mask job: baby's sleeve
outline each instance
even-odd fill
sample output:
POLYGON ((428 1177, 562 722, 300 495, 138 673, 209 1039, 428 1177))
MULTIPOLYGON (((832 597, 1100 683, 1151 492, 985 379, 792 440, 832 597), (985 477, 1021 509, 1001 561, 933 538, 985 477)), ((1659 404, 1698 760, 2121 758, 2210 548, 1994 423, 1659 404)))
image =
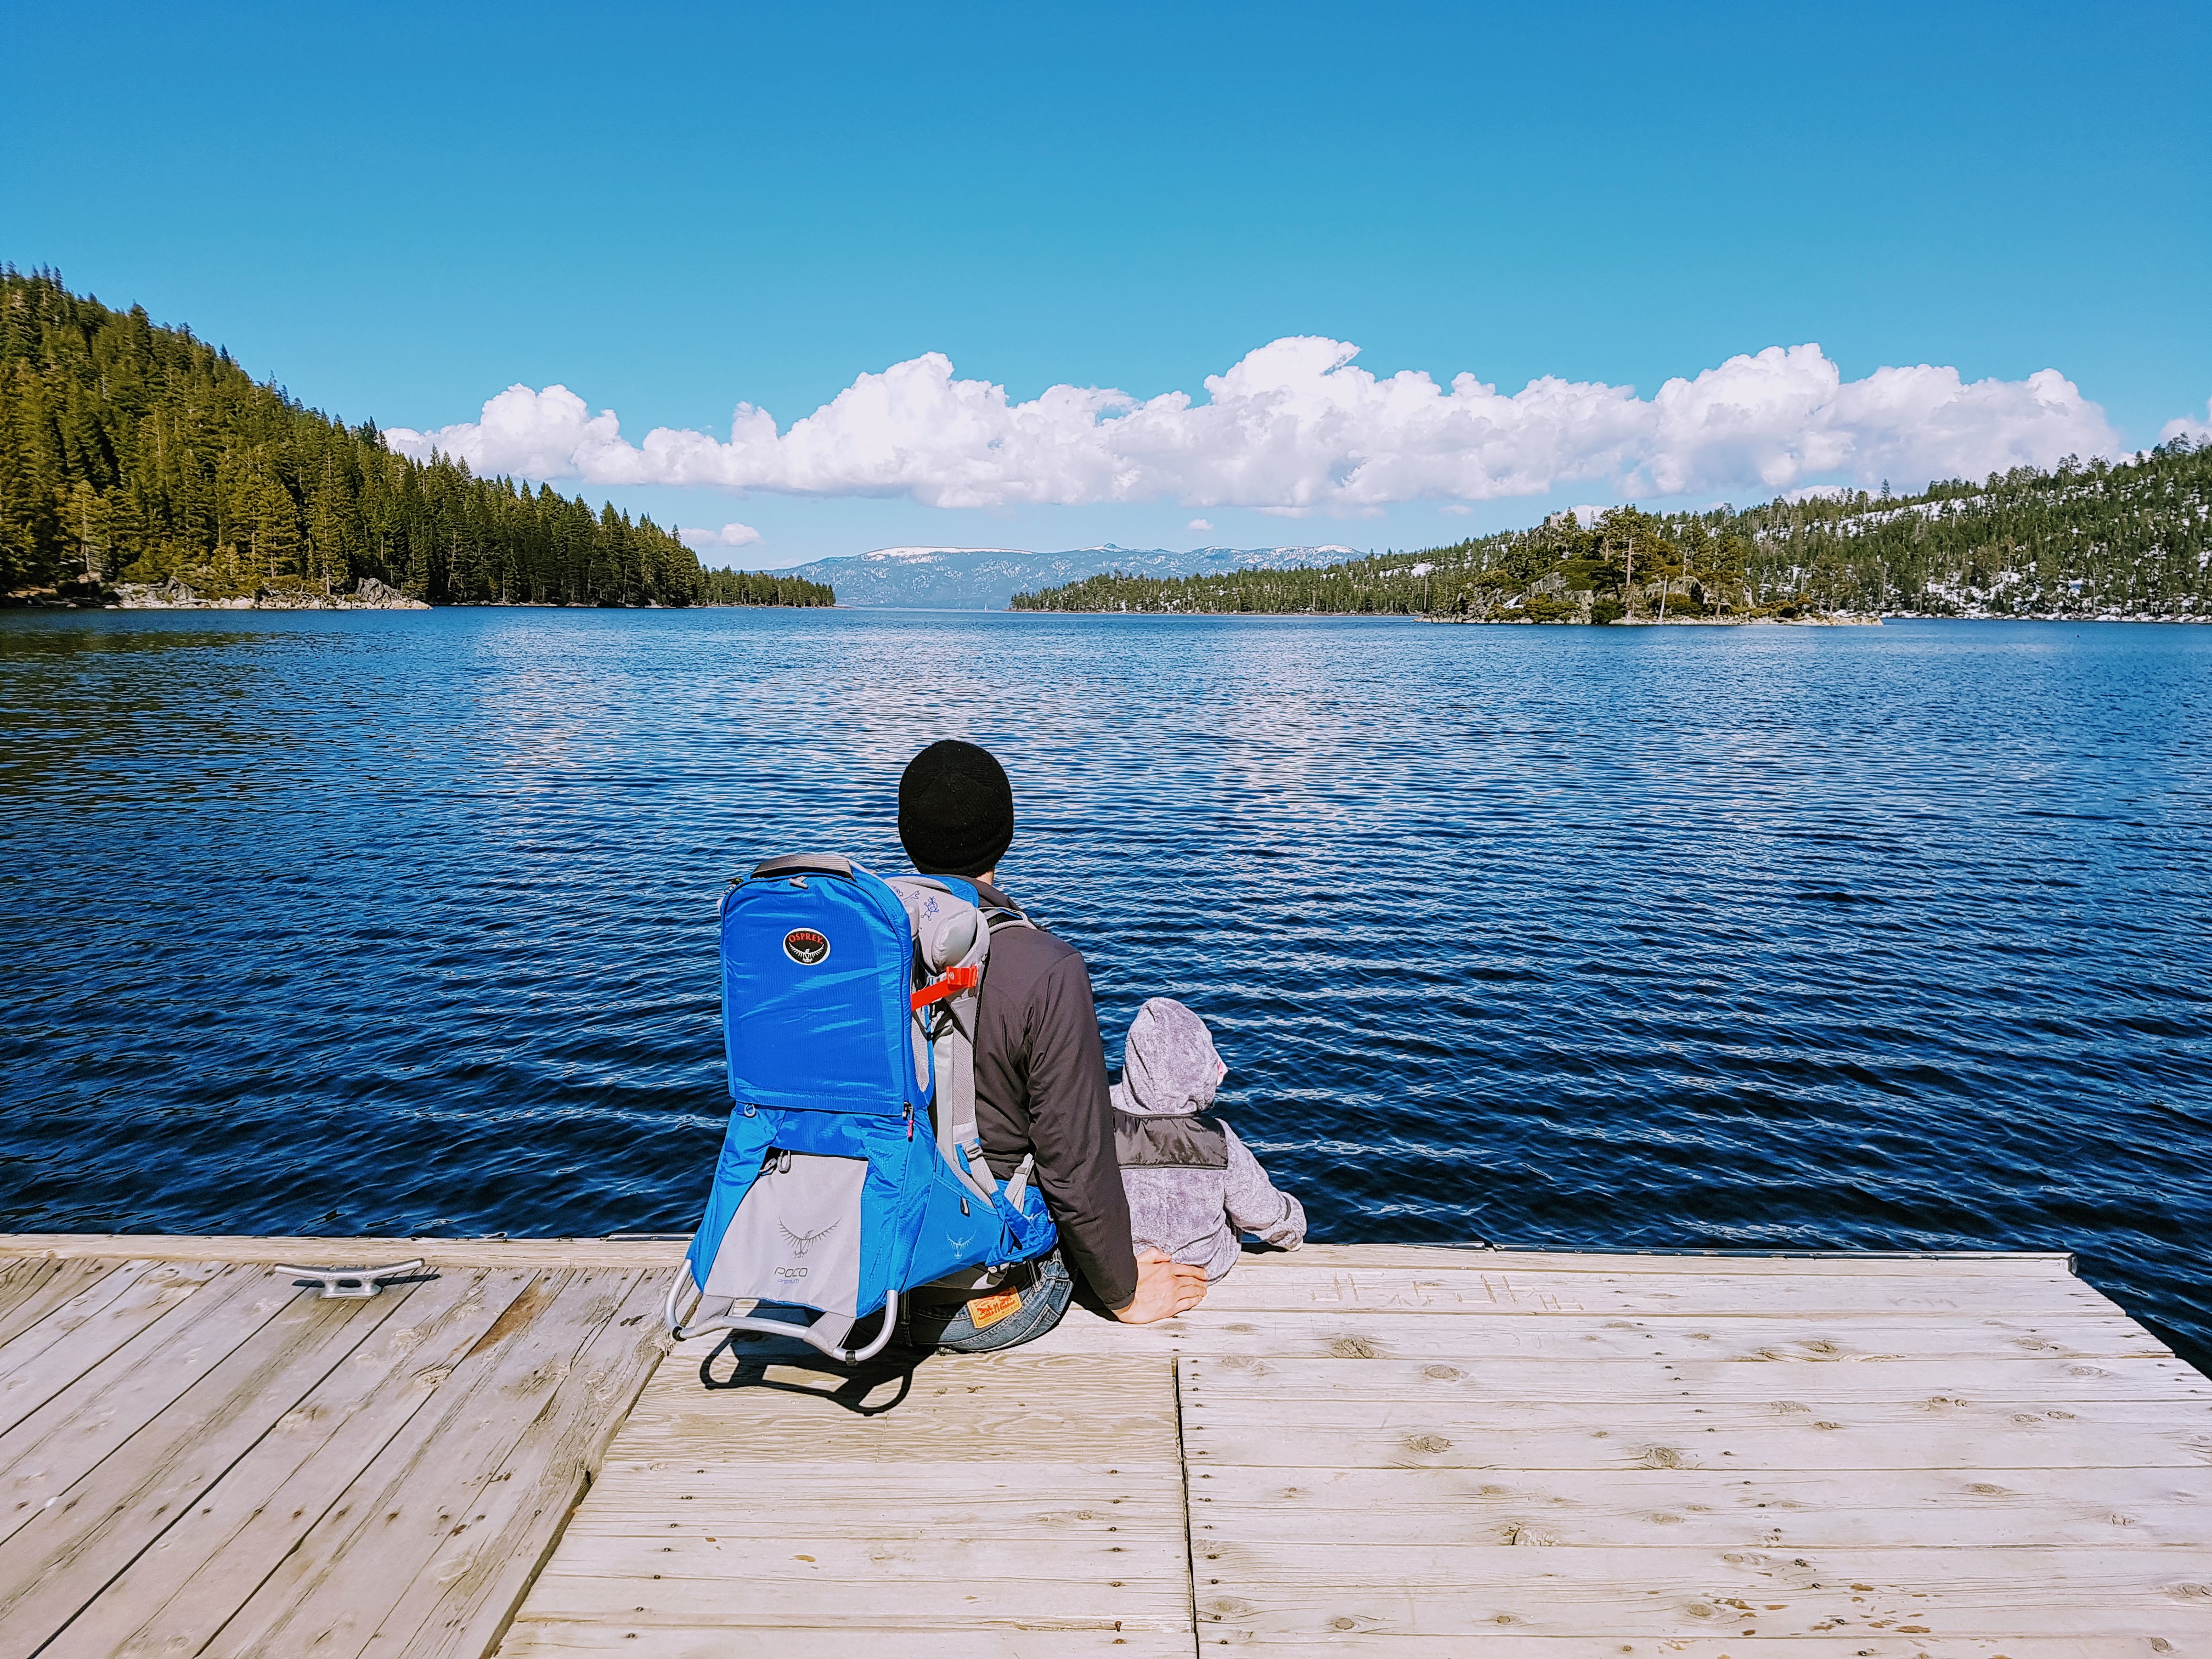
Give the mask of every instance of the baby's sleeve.
POLYGON ((1273 1186, 1264 1170, 1232 1130, 1224 1124, 1229 1160, 1225 1174, 1225 1209, 1232 1225, 1275 1248, 1295 1250, 1303 1243, 1307 1225, 1303 1207, 1296 1198, 1273 1186))

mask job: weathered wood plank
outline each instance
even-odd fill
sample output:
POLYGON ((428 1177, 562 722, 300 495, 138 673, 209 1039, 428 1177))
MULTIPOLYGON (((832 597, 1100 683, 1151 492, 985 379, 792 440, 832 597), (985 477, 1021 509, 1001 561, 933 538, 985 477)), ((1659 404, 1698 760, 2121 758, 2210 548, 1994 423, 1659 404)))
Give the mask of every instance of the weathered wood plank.
POLYGON ((55 1265, 49 1258, 0 1261, 0 1318, 4 1318, 9 1310, 22 1297, 31 1292, 54 1272, 55 1265))
POLYGON ((1798 1253, 1630 1252, 1497 1249, 1473 1246, 1310 1243, 1293 1254, 1250 1253, 1231 1272, 1266 1273, 1292 1266, 1423 1273, 1453 1266, 1614 1275, 1646 1273, 1802 1278, 1832 1274, 1856 1277, 1870 1274, 1915 1275, 1948 1280, 1987 1277, 2057 1279, 2072 1275, 2072 1256, 2066 1253, 2006 1252, 1891 1252, 1845 1250, 1798 1253))
POLYGON ((448 1238, 131 1235, 0 1235, 0 1257, 53 1259, 136 1257, 139 1259, 244 1264, 315 1266, 359 1267, 422 1258, 432 1267, 557 1269, 591 1267, 644 1271, 672 1267, 683 1258, 687 1240, 604 1238, 448 1238))
MULTIPOLYGON (((1055 1330, 1024 1349, 1030 1353, 1385 1358, 1464 1363, 1524 1358, 1581 1360, 1596 1358, 1718 1358, 1813 1364, 1884 1358, 1979 1358, 2014 1352, 2071 1358, 2173 1358, 2168 1347, 2118 1310, 2003 1318, 1839 1313, 1712 1317, 1706 1310, 1628 1318, 1559 1314, 1539 1319, 1440 1319, 1418 1313, 1316 1311, 1225 1315, 1202 1307, 1194 1314, 1152 1326, 1128 1327, 1074 1309, 1055 1330)), ((803 1345, 767 1342, 758 1351, 804 1354, 803 1345)))
POLYGON ((1935 1472, 1892 1469, 1873 1482, 1862 1472, 1643 1470, 1635 1473, 1428 1468, 1280 1469, 1224 1467, 1209 1470, 1192 1498, 1193 1537, 1217 1534, 1244 1542, 1326 1543, 1349 1539, 1376 1545, 1648 1546, 1784 1548, 1845 1547, 2212 1547, 2212 1469, 2098 1470, 2090 1480, 2077 1472, 2032 1468, 1935 1472))
POLYGON ((1443 1314, 1473 1317, 1540 1317, 1567 1313, 1631 1318, 1675 1311, 1719 1321, 1747 1316, 1883 1312, 1978 1317, 2115 1311, 2113 1304, 2079 1279, 2013 1276, 1975 1279, 1893 1274, 1726 1275, 1688 1272, 1664 1274, 1440 1267, 1419 1271, 1333 1269, 1287 1258, 1259 1273, 1240 1270, 1209 1287, 1203 1309, 1215 1315, 1323 1310, 1443 1314))
POLYGON ((849 1386, 821 1363, 748 1366, 742 1386, 706 1389, 698 1365, 714 1343, 688 1343, 657 1375, 613 1446, 591 1493, 529 1595, 501 1650, 505 1656, 571 1651, 580 1631, 622 1629, 629 1653, 765 1651, 805 1655, 865 1640, 890 1652, 944 1652, 957 1634, 982 1654, 1188 1653, 1191 1634, 1188 1544, 1171 1368, 1164 1360, 1001 1355, 928 1358, 906 1379, 880 1370, 849 1386), (914 1631, 933 1632, 925 1644, 907 1645, 914 1631))
POLYGON ((224 1473, 222 1479, 58 1637, 40 1659, 121 1659, 200 1651, 414 1413, 428 1403, 462 1357, 536 1274, 481 1271, 446 1273, 429 1282, 386 1292, 398 1305, 346 1360, 271 1425, 265 1436, 224 1473))
POLYGON ((951 1536, 967 1540, 1083 1538, 1108 1543, 1170 1540, 1182 1550, 1188 1529, 1181 1497, 1163 1506, 1156 1465, 1133 1465, 1127 1477, 1103 1480, 1097 1466, 1060 1464, 1028 1457, 994 1465, 837 1462, 635 1462, 610 1455, 599 1480, 618 1484, 620 1502, 586 1506, 567 1535, 635 1536, 665 1544, 681 1536, 785 1539, 795 1531, 811 1537, 899 1540, 951 1536))
MULTIPOLYGON (((1425 1316, 1268 1315, 1222 1323, 1193 1317, 1133 1328, 1075 1310, 1046 1337, 1018 1351, 1026 1359, 1109 1357, 1164 1362, 1180 1355, 1207 1358, 1219 1365, 1317 1359, 1360 1359, 1452 1367, 1506 1382, 1525 1361, 1577 1367, 1607 1361, 1716 1366, 1788 1375, 1866 1370, 1870 1376, 1905 1365, 1982 1366, 2016 1357, 2056 1366, 2092 1365, 2148 1378, 2139 1362, 2158 1361, 2182 1389, 2212 1389, 2209 1380, 2125 1318, 1955 1322, 1939 1319, 1801 1321, 1788 1317, 1699 1322, 1669 1318, 1440 1321, 1425 1316)), ((798 1341, 746 1337, 738 1352, 750 1366, 819 1368, 819 1357, 798 1341)), ((802 1372, 776 1368, 778 1380, 797 1382, 802 1372)), ((1622 1377, 1621 1392, 1633 1392, 1632 1379, 1622 1377)))
POLYGON ((21 1273, 4 1314, 0 1314, 0 1376, 13 1371, 59 1334, 73 1328, 74 1316, 87 1314, 129 1288, 135 1278, 153 1264, 87 1260, 74 1261, 39 1261, 14 1264, 21 1273), (40 1338, 25 1344, 21 1338, 59 1315, 64 1322, 41 1331, 40 1338))
POLYGON ((1885 1628, 1851 1635, 1770 1638, 1761 1636, 1673 1638, 1656 1644, 1624 1642, 1614 1637, 1559 1637, 1491 1632, 1434 1637, 1392 1632, 1371 1637, 1358 1632, 1273 1637, 1240 1632, 1234 1639, 1206 1633, 1197 1651, 1210 1656, 1224 1649, 1304 1653, 1387 1653, 1393 1659, 1626 1659, 1646 1655, 1660 1659, 2170 1659, 2188 1650, 2159 1637, 2036 1636, 1947 1637, 1894 1633, 1885 1628))
POLYGON ((548 1557, 585 1484, 667 1346, 659 1316, 670 1274, 644 1273, 603 1319, 593 1320, 594 1301, 582 1311, 586 1334, 562 1384, 482 1486, 463 1526, 447 1532, 362 1652, 368 1659, 479 1659, 491 1650, 548 1557))
MULTIPOLYGON (((2076 1637, 1935 1638, 1879 1632, 1852 1636, 1768 1640, 1763 1637, 1674 1638, 1657 1647, 1605 1638, 1537 1638, 1508 1635, 1364 1637, 1356 1632, 1276 1641, 1240 1632, 1235 1640, 1207 1634, 1199 1653, 1267 1648, 1310 1652, 1385 1652, 1393 1659, 2167 1659, 2183 1651, 2160 1638, 2076 1637)), ((886 1629, 871 1632, 871 1644, 896 1659, 1191 1659, 1194 1638, 1188 1632, 1166 1634, 981 1630, 886 1629)), ((656 1626, 645 1631, 580 1626, 545 1627, 528 1646, 502 1648, 502 1659, 565 1659, 570 1656, 620 1655, 623 1659, 726 1659, 735 1651, 727 1629, 656 1626)), ((852 1659, 853 1642, 848 1634, 779 1629, 762 1639, 761 1650, 776 1659, 852 1659)))
MULTIPOLYGON (((226 1358, 294 1294, 289 1285, 279 1286, 265 1268, 216 1268, 203 1290, 194 1285, 188 1263, 178 1268, 178 1281, 149 1286, 159 1301, 174 1294, 176 1300, 140 1310, 154 1316, 130 1340, 113 1348, 100 1363, 52 1391, 42 1405, 0 1435, 0 1540, 11 1536, 96 1464, 120 1447, 226 1358)), ((35 1376, 58 1347, 27 1370, 35 1376)))
MULTIPOLYGON (((729 1626, 654 1625, 644 1629, 596 1619, 577 1623, 545 1622, 518 1626, 500 1650, 501 1659, 574 1659, 577 1656, 619 1655, 622 1659, 730 1659, 732 1655, 757 1652, 777 1659, 854 1659, 855 1635, 847 1629, 787 1626, 767 1629, 735 1642, 729 1626)), ((913 1625, 872 1627, 867 1632, 867 1647, 888 1659, 1192 1659, 1193 1638, 1187 1627, 1158 1632, 1106 1627, 1059 1629, 1032 1625, 993 1627, 913 1625)), ((2030 1650, 2014 1659, 2042 1659, 2030 1650)), ((1526 1655, 1523 1659, 1551 1659, 1551 1656, 1526 1655)))
POLYGON ((1066 1574, 1036 1563, 1030 1576, 949 1577, 926 1573, 893 1578, 868 1570, 842 1576, 810 1573, 807 1563, 793 1559, 739 1571, 739 1576, 637 1577, 625 1571, 605 1574, 571 1570, 563 1549, 540 1576, 515 1624, 518 1632, 549 1622, 622 1621, 626 1627, 720 1626, 729 1632, 780 1632, 792 1628, 840 1629, 854 1635, 932 1623, 945 1627, 1176 1632, 1187 1645, 1192 1638, 1189 1589, 1180 1563, 1172 1583, 1133 1576, 1114 1579, 1066 1574))
POLYGON ((227 1624, 205 1651, 211 1656, 281 1659, 301 1653, 359 1655, 387 1628, 386 1621, 454 1528, 475 1525, 484 1485, 501 1473, 515 1444, 550 1407, 585 1343, 638 1285, 642 1275, 626 1270, 582 1270, 547 1272, 525 1289, 460 1358, 432 1401, 413 1414, 227 1624))
MULTIPOLYGON (((650 1389, 623 1431, 617 1455, 631 1461, 703 1456, 711 1460, 773 1462, 785 1458, 1000 1463, 1035 1456, 1064 1463, 1178 1465, 1178 1432, 1168 1368, 1157 1360, 1028 1356, 1025 1349, 1003 1355, 929 1358, 917 1366, 902 1400, 879 1415, 860 1415, 830 1397, 841 1376, 815 1371, 817 1392, 774 1385, 708 1390, 697 1382, 697 1360, 712 1345, 687 1344, 666 1363, 664 1376, 688 1381, 650 1389)), ((855 1398, 892 1399, 899 1385, 884 1380, 855 1398)))
POLYGON ((2204 1638, 2212 1629, 2212 1554, 2197 1551, 2113 1549, 1814 1550, 1609 1549, 1374 1546, 1366 1544, 1254 1545, 1223 1540, 1198 1550, 1199 1628, 1327 1640, 1331 1633, 1604 1637, 1618 1643, 1723 1635, 1805 1638, 1855 1632, 1941 1638, 2063 1635, 2204 1638))
MULTIPOLYGON (((868 1530, 865 1507, 830 1516, 823 1510, 759 1498, 750 1538, 694 1516, 654 1533, 643 1516, 612 1522, 608 1511, 636 1496, 611 1464, 532 1591, 504 1653, 526 1652, 544 1627, 584 1621, 718 1626, 725 1631, 861 1630, 921 1625, 963 1631, 1012 1626, 1174 1631, 1189 1644, 1189 1590, 1178 1480, 1159 1470, 1136 1482, 1079 1468, 1039 1471, 1093 1506, 1094 1521, 1024 1533, 1005 1528, 976 1537, 921 1519, 926 1497, 918 1491, 910 1517, 868 1530)), ((971 1468, 950 1470, 923 1465, 893 1468, 954 1494, 971 1468)), ((656 1516, 692 1507, 662 1492, 648 1513, 656 1516)), ((716 1508, 743 1523, 733 1494, 716 1508)), ((856 1484, 863 1474, 848 1465, 843 1478, 856 1484)))
POLYGON ((40 1321, 49 1312, 109 1273, 118 1271, 121 1264, 111 1261, 65 1262, 46 1260, 9 1261, 0 1266, 0 1350, 18 1334, 40 1321))
MULTIPOLYGON (((1510 1434, 1578 1433, 1591 1438, 1719 1436, 1721 1444, 1735 1445, 1744 1437, 1774 1435, 1826 1440, 1856 1430, 1959 1429, 1987 1436, 2009 1434, 2022 1449, 2131 1431, 2163 1430, 2203 1448, 2183 1467, 2212 1460, 2212 1402, 2130 1398, 2098 1401, 1946 1395, 1897 1399, 1881 1395, 1741 1398, 1692 1395, 1677 1400, 1651 1396, 1601 1404, 1577 1399, 1465 1397, 1448 1401, 1407 1401, 1347 1390, 1340 1397, 1275 1398, 1244 1405, 1212 1395, 1187 1406, 1186 1442, 1194 1457, 1215 1437, 1390 1435, 1412 1441, 1438 1433, 1479 1439, 1510 1434)), ((2013 1466, 2033 1466, 2038 1459, 2027 1457, 2013 1466)))
MULTIPOLYGON (((1626 1654, 1665 1659, 2166 1659, 2184 1650, 2154 1638, 2040 1637, 1934 1638, 1882 1632, 1838 1638, 1677 1638, 1659 1645, 1629 1644, 1626 1654)), ((871 1644, 897 1659, 1190 1659, 1194 1638, 1188 1632, 1170 1633, 906 1628, 871 1631, 871 1644)), ((1235 1641, 1208 1636, 1200 1653, 1264 1648, 1314 1652, 1386 1652, 1394 1659, 1624 1659, 1624 1644, 1612 1638, 1545 1638, 1482 1634, 1447 1637, 1340 1635, 1276 1642, 1241 1632, 1235 1641)), ((501 1648, 502 1659, 569 1659, 574 1656, 620 1655, 622 1659, 724 1659, 738 1651, 727 1628, 653 1626, 644 1630, 588 1624, 532 1627, 526 1640, 501 1648)), ((853 1638, 844 1632, 780 1628, 760 1636, 761 1650, 778 1659, 853 1659, 853 1638)))
MULTIPOLYGON (((1571 1273, 1784 1277, 1916 1275, 1946 1280, 1979 1277, 2060 1279, 2070 1276, 2072 1258, 2067 1253, 1836 1251, 1798 1254, 1621 1253, 1492 1249, 1474 1246, 1341 1244, 1316 1243, 1287 1257, 1261 1254, 1239 1265, 1247 1276, 1285 1267, 1424 1271, 1455 1267, 1571 1273)), ((477 1238, 292 1236, 0 1234, 0 1257, 60 1259, 90 1256, 356 1267, 422 1255, 439 1262, 489 1267, 671 1266, 682 1258, 689 1239, 617 1237, 477 1238)))
MULTIPOLYGON (((1186 1604, 1188 1542, 1178 1529, 1171 1534, 1097 1534, 971 1539, 946 1528, 904 1536, 778 1535, 763 1527, 755 1537, 702 1531, 695 1527, 635 1533, 573 1527, 562 1540, 558 1573, 569 1577, 626 1578, 646 1583, 691 1580, 724 1583, 750 1577, 781 1577, 811 1583, 863 1583, 888 1592, 899 1584, 934 1596, 945 1587, 981 1580, 1091 1583, 1145 1587, 1171 1618, 1182 1616, 1186 1604)), ((1130 1598, 1115 1596, 1117 1607, 1130 1598)))
POLYGON ((2052 1469, 2197 1468, 2212 1461, 2204 1434, 2185 1427, 2046 1425, 2032 1438, 2014 1430, 1979 1425, 1863 1424, 1823 1431, 1810 1419, 1802 1425, 1685 1434, 1675 1422, 1625 1426, 1616 1431, 1509 1429, 1454 1434, 1417 1425, 1368 1431, 1296 1428, 1211 1431, 1190 1449, 1194 1471, 1224 1462, 1265 1468, 1443 1468, 1547 1470, 1735 1469, 1747 1475, 1771 1471, 1978 1470, 2029 1466, 2052 1469))
POLYGON ((396 1310, 398 1297, 346 1304, 295 1294, 114 1451, 64 1485, 55 1480, 56 1500, 43 1505, 0 1544, 0 1625, 51 1636, 60 1630, 179 1516, 188 1514, 210 1487, 267 1431, 271 1423, 322 1380, 396 1310))
POLYGON ((2002 1400, 2176 1401, 2212 1407, 2212 1380, 2181 1361, 2158 1358, 2050 1358, 2019 1354, 1928 1361, 1886 1359, 1793 1367, 1718 1358, 1623 1358, 1584 1362, 1524 1359, 1477 1365, 1389 1359, 1184 1358, 1184 1407, 1220 1402, 1223 1409, 1263 1409, 1263 1402, 1282 1402, 1295 1414, 1355 1396, 1417 1411, 1486 1400, 1603 1403, 1624 1401, 1765 1401, 1792 1395, 1826 1401, 1893 1401, 1929 1410, 1950 1410, 1954 1402, 2002 1400))
POLYGON ((11 1429, 173 1310, 220 1271, 204 1265, 129 1262, 80 1286, 0 1346, 0 1434, 11 1429))

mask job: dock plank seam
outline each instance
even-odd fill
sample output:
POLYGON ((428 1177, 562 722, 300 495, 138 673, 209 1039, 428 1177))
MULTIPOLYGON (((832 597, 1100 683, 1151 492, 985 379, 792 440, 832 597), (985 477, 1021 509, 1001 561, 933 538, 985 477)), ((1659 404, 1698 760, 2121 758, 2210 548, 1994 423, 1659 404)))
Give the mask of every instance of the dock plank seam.
POLYGON ((1194 1659, 1199 1659, 1202 1646, 1196 1613, 1198 1597, 1196 1553, 1193 1535, 1189 1484, 1189 1460, 1186 1447, 1185 1428, 1186 1414, 1183 1407, 1180 1359, 1170 1358, 1169 1364, 1175 1408, 1177 1459, 1180 1469, 1185 1563, 1188 1577, 1189 1600, 1188 1606, 1194 1659))

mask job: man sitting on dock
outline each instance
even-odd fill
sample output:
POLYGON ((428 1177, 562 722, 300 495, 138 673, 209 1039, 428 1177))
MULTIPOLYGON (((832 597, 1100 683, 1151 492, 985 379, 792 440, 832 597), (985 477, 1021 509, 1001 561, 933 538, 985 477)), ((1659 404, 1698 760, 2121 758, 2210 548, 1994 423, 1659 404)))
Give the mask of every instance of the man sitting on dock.
MULTIPOLYGON (((1073 1293, 1072 1265, 1104 1308, 1125 1323, 1152 1323, 1196 1307, 1206 1290, 1203 1269, 1176 1264, 1156 1249, 1136 1254, 1115 1146, 1105 1057, 1085 963, 1073 947, 1033 924, 994 928, 980 1000, 975 1060, 977 1129, 994 1176, 1006 1180, 1026 1156, 1034 1155, 1036 1180, 1060 1233, 1060 1247, 1042 1258, 1015 1267, 1000 1285, 966 1291, 917 1291, 905 1322, 910 1344, 973 1352, 1013 1346, 1042 1334, 1058 1322, 1073 1293)), ((983 904, 1020 917, 1020 909, 997 885, 997 865, 1014 836, 1013 799, 1006 771, 986 749, 947 739, 931 744, 910 763, 900 781, 897 818, 901 840, 918 873, 962 877, 977 884, 983 904)))

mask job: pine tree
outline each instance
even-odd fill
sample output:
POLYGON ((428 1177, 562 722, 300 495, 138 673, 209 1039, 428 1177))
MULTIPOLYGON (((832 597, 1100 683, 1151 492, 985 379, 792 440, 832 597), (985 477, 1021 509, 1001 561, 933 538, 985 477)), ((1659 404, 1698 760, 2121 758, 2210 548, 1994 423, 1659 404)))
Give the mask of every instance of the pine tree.
POLYGON ((0 593, 30 595, 83 575, 88 558, 103 580, 159 581, 175 575, 213 598, 270 588, 342 591, 368 575, 431 600, 694 604, 709 593, 696 556, 676 537, 650 523, 504 479, 477 479, 456 460, 419 463, 390 453, 373 422, 350 428, 301 405, 273 384, 257 385, 228 356, 179 329, 155 327, 141 307, 121 313, 70 293, 52 271, 22 272, 0 266, 0 593))

